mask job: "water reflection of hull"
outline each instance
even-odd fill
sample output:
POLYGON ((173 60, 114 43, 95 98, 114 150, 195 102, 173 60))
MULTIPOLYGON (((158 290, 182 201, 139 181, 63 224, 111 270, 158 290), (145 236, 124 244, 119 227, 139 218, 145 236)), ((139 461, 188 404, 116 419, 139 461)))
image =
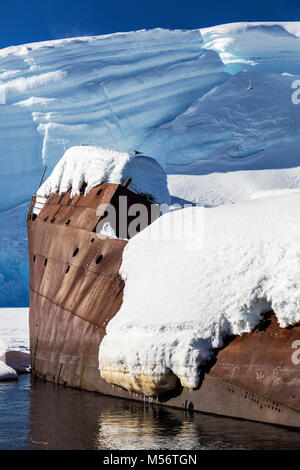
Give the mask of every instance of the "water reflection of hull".
POLYGON ((299 449, 299 433, 258 423, 243 421, 174 409, 153 405, 146 402, 137 402, 117 399, 96 394, 85 393, 65 387, 55 385, 32 378, 32 383, 29 399, 29 420, 28 447, 37 449, 174 449, 299 449))
MULTIPOLYGON (((96 213, 97 205, 111 202, 117 207, 118 195, 127 195, 129 205, 141 202, 149 204, 144 197, 136 195, 120 185, 102 184, 100 188, 96 187, 86 196, 80 195, 70 199, 70 193, 61 196, 57 194, 51 195, 37 217, 28 216, 28 232, 30 259, 30 334, 32 370, 35 375, 48 381, 73 387, 134 400, 144 401, 144 397, 113 386, 101 379, 98 370, 98 352, 100 343, 105 333, 105 327, 121 306, 124 285, 118 274, 126 241, 112 238, 98 239, 94 230, 102 215, 96 213)), ((292 361, 293 345, 300 337, 300 327, 280 329, 273 314, 252 333, 235 339, 218 353, 216 363, 205 373, 199 390, 190 391, 178 388, 152 401, 169 406, 289 426, 300 427, 299 365, 292 361)))

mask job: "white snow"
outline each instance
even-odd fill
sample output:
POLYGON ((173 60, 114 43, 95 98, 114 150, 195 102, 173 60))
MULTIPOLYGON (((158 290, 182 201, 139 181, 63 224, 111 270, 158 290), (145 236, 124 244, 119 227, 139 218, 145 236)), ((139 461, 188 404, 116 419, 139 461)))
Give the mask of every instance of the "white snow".
POLYGON ((32 213, 37 215, 40 213, 44 206, 47 200, 47 197, 42 196, 38 195, 36 195, 32 209, 32 213))
MULTIPOLYGON (((192 202, 200 205, 209 206, 217 206, 230 203, 243 202, 252 199, 254 194, 261 192, 290 190, 291 187, 295 191, 300 188, 300 166, 295 168, 250 170, 225 172, 214 172, 203 175, 184 174, 180 175, 168 175, 168 185, 170 193, 174 196, 181 199, 186 203, 192 202)), ((299 157, 297 147, 292 144, 288 144, 283 148, 268 153, 273 156, 281 154, 294 154, 295 159, 299 157)))
POLYGON ((154 29, 92 37, 65 39, 11 47, 0 50, 0 147, 1 173, 0 178, 1 210, 12 207, 31 198, 38 184, 45 164, 49 167, 47 175, 51 172, 65 150, 74 145, 86 144, 106 147, 127 152, 137 149, 151 156, 152 152, 146 152, 144 146, 154 129, 174 118, 207 91, 226 80, 228 75, 224 71, 224 65, 216 52, 203 49, 200 30, 189 31, 154 29))
POLYGON ((268 71, 280 73, 288 72, 299 74, 300 70, 299 65, 300 41, 300 22, 239 22, 237 23, 225 24, 201 29, 202 36, 204 41, 204 47, 215 51, 219 53, 222 60, 226 65, 226 70, 233 74, 240 70, 254 68, 260 71, 268 71))
POLYGON ((116 233, 110 222, 105 222, 102 227, 99 233, 100 236, 113 238, 117 238, 116 233))
POLYGON ((17 380, 17 374, 15 370, 4 363, 5 362, 0 361, 0 381, 15 380, 17 380))
POLYGON ((300 278, 299 274, 300 256, 300 193, 293 193, 259 199, 244 203, 210 208, 193 207, 165 214, 141 233, 129 241, 124 253, 121 273, 126 282, 123 306, 107 327, 107 334, 100 345, 99 366, 101 372, 112 371, 111 382, 117 374, 117 384, 127 384, 129 375, 138 379, 140 375, 152 377, 167 377, 171 371, 180 378, 182 385, 189 388, 197 387, 199 380, 199 367, 212 357, 213 348, 220 348, 226 335, 239 335, 252 331, 259 321, 262 313, 273 309, 282 328, 300 322, 300 278), (183 224, 195 229, 185 234, 183 224), (171 226, 175 228, 171 238, 168 230, 171 226))
POLYGON ((167 185, 167 177, 165 172, 161 166, 153 158, 142 155, 137 155, 126 152, 117 152, 117 151, 94 146, 74 146, 67 150, 48 178, 38 190, 38 195, 47 196, 51 193, 59 191, 61 193, 66 192, 72 187, 71 196, 78 195, 83 184, 86 183, 85 195, 94 187, 104 182, 111 183, 124 184, 128 176, 132 179, 129 189, 135 193, 149 195, 156 204, 170 204, 170 196, 167 185))
POLYGON ((17 380, 17 373, 15 369, 21 372, 27 372, 30 364, 29 345, 29 308, 0 308, 0 381, 5 380, 17 380), (5 352, 14 351, 13 355, 10 353, 6 356, 5 352))
MULTIPOLYGON (((298 167, 298 178, 300 173, 299 166, 299 157, 300 139, 298 130, 300 125, 300 107, 292 103, 292 84, 295 78, 273 73, 255 72, 240 72, 221 85, 215 88, 200 98, 183 113, 170 122, 155 130, 151 142, 152 152, 160 158, 170 174, 206 175, 217 172, 226 173, 230 172, 283 169, 298 167), (253 90, 247 90, 249 78, 252 82, 253 90)), ((267 174, 265 176, 268 185, 267 174)))
POLYGON ((260 199, 262 198, 275 196, 286 195, 296 193, 300 193, 300 188, 296 188, 298 189, 284 189, 270 190, 260 191, 253 194, 251 199, 260 199))
POLYGON ((29 308, 0 308, 0 357, 6 352, 11 350, 29 352, 29 308))
POLYGON ((300 22, 280 23, 238 23, 188 31, 158 29, 108 35, 66 39, 11 47, 0 50, 0 209, 2 224, 0 228, 0 306, 28 305, 28 267, 25 224, 26 203, 35 192, 46 164, 48 177, 67 148, 83 144, 106 147, 126 153, 137 149, 147 155, 155 157, 167 172, 170 194, 181 203, 189 201, 209 206, 246 201, 256 192, 300 187, 299 150, 300 107, 291 102, 292 82, 300 79, 300 22), (254 89, 247 90, 250 78, 254 89))

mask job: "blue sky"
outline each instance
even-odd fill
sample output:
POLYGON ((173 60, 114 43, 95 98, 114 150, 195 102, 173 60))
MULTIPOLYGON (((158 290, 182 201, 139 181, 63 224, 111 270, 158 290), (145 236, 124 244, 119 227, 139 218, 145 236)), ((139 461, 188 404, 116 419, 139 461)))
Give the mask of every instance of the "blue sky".
POLYGON ((300 21, 300 0, 249 0, 245 2, 241 0, 210 1, 192 0, 51 0, 0 0, 0 47, 30 42, 83 35, 102 34, 115 32, 157 27, 189 29, 236 21, 300 21))

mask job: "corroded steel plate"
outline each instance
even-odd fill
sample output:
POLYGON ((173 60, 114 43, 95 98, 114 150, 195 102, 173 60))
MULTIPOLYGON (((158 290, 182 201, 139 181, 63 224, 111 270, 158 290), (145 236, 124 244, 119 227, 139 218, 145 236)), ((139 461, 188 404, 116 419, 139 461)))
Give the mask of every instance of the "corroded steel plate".
MULTIPOLYGON (((151 204, 144 196, 136 195, 121 185, 101 184, 85 195, 81 194, 70 199, 70 191, 62 195, 52 194, 37 217, 28 216, 28 233, 30 268, 30 338, 32 371, 37 376, 53 382, 111 395, 138 400, 144 400, 143 396, 112 386, 101 379, 98 369, 98 351, 108 323, 121 307, 124 284, 118 273, 126 240, 98 237, 95 228, 104 211, 96 213, 97 205, 112 203, 118 212, 119 208, 119 196, 126 196, 129 208, 132 204, 145 203, 150 208, 151 204)), ((300 338, 300 326, 281 330, 272 314, 260 327, 250 334, 235 338, 222 350, 218 352, 215 363, 205 375, 198 390, 189 391, 179 388, 153 401, 171 406, 285 425, 300 427, 299 368, 291 359, 293 353, 292 344, 300 338)), ((127 217, 128 225, 133 217, 127 217)), ((152 220, 149 214, 148 224, 152 220)))

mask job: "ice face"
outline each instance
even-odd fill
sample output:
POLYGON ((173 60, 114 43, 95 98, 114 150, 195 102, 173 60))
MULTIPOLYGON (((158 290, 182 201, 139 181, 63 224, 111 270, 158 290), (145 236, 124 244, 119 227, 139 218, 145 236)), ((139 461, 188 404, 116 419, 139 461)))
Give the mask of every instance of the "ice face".
POLYGON ((245 22, 228 24, 207 28, 201 30, 205 48, 218 52, 222 60, 226 66, 226 71, 233 74, 245 69, 250 70, 254 68, 258 71, 281 73, 287 72, 295 74, 300 74, 299 54, 300 52, 300 22, 290 22, 268 23, 264 22, 256 23, 247 23, 245 22))
POLYGON ((150 144, 152 151, 157 153, 169 173, 176 173, 180 172, 190 174, 210 174, 216 172, 229 172, 233 171, 275 169, 290 168, 298 165, 298 158, 300 114, 300 108, 292 102, 292 84, 297 77, 271 73, 257 72, 240 72, 224 83, 213 89, 194 103, 183 113, 170 122, 156 129, 152 136, 150 144), (295 150, 287 154, 284 150, 290 143, 295 150), (252 90, 247 89, 250 80, 253 86, 252 90))
POLYGON ((0 180, 2 210, 13 206, 29 198, 38 185, 43 166, 48 165, 48 175, 68 147, 74 145, 86 144, 99 145, 121 151, 143 150, 144 143, 154 129, 173 119, 193 102, 209 90, 227 79, 223 64, 216 52, 203 49, 200 31, 170 31, 157 29, 150 31, 143 31, 94 37, 60 40, 8 48, 0 51, 0 154, 2 168, 0 180))
POLYGON ((21 228, 15 224, 14 216, 7 219, 7 209, 19 211, 18 205, 27 201, 36 191, 44 166, 48 166, 46 178, 66 150, 73 145, 89 144, 126 152, 136 149, 156 158, 167 171, 170 192, 179 202, 190 201, 210 206, 249 200, 253 192, 300 186, 298 147, 299 107, 291 103, 291 83, 300 76, 300 23, 240 23, 190 31, 171 31, 159 29, 94 37, 66 39, 12 47, 0 50, 0 209, 2 218, 0 256, 0 305, 24 305, 28 303, 25 213, 21 228), (247 90, 250 78, 254 89, 247 90))

